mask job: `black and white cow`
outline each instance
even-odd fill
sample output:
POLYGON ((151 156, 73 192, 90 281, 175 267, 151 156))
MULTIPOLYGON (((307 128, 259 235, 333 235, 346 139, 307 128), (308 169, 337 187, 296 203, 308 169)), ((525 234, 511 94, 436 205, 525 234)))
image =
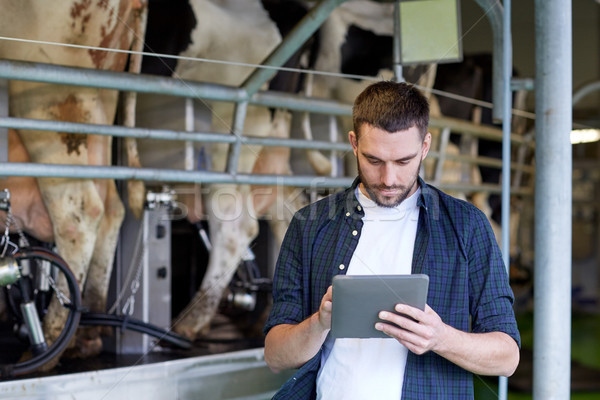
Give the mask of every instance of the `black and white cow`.
MULTIPOLYGON (((281 41, 284 36, 308 11, 308 2, 276 0, 254 0, 241 2, 234 0, 182 0, 178 1, 150 0, 145 51, 184 55, 189 57, 255 64, 260 64, 281 41)), ((266 196, 264 188, 260 188, 261 196, 253 188, 241 185, 211 185, 201 202, 195 201, 188 202, 191 220, 208 217, 213 247, 206 274, 199 291, 190 304, 175 320, 177 332, 192 338, 208 327, 222 294, 246 249, 257 233, 256 216, 267 211, 275 196, 266 196), (193 208, 202 203, 202 211, 193 208)), ((392 65, 393 4, 358 0, 346 2, 336 8, 310 41, 288 61, 289 67, 303 65, 314 70, 390 78, 392 65)), ((144 57, 142 72, 169 75, 194 80, 240 86, 253 70, 252 68, 187 60, 159 59, 144 57)), ((271 173, 291 173, 289 150, 273 148, 243 148, 238 172, 271 173)), ((243 131, 244 135, 288 137, 290 130, 290 114, 282 111, 275 113, 260 107, 249 106, 243 131)), ((358 93, 370 82, 316 75, 313 80, 312 96, 335 99, 350 104, 358 93)), ((202 129, 230 134, 233 115, 233 105, 212 102, 204 104, 210 110, 209 125, 205 120, 202 129)), ((276 75, 269 83, 269 89, 295 92, 305 87, 302 74, 283 72, 276 75)), ((431 87, 435 74, 435 64, 404 70, 406 80, 431 87)), ((204 150, 210 155, 213 170, 224 170, 228 145, 212 145, 204 150)), ((155 158, 142 146, 142 164, 145 157, 152 163, 172 153, 171 160, 182 160, 183 145, 170 150, 161 142, 161 155, 155 158)), ((167 119, 154 118, 152 127, 173 127, 167 119)), ((347 120, 342 123, 342 136, 350 127, 347 120)), ((446 165, 449 171, 456 168, 448 161, 446 165)), ((165 108, 154 104, 151 109, 165 108)), ((351 162, 348 175, 353 174, 351 162)), ((285 230, 285 220, 280 232, 285 230)))

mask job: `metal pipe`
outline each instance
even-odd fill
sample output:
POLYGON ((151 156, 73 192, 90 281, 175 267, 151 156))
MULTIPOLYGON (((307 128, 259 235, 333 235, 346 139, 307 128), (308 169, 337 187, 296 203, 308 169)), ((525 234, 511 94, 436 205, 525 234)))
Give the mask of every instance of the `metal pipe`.
MULTIPOLYGON (((8 83, 5 79, 0 79, 0 117, 7 117, 9 111, 8 88, 8 83)), ((0 128, 0 162, 8 162, 8 130, 4 128, 0 128)))
MULTIPOLYGON (((477 156, 473 156, 461 154, 445 154, 443 157, 447 160, 456 161, 465 164, 475 164, 478 166, 484 166, 502 169, 503 165, 503 161, 500 159, 492 157, 477 156)), ((511 162, 510 165, 511 170, 521 171, 530 174, 535 174, 535 167, 531 165, 521 165, 517 162, 511 162)), ((441 151, 430 150, 428 153, 428 157, 436 158, 436 159, 440 157, 441 151)))
MULTIPOLYGON (((329 138, 332 143, 337 142, 338 138, 339 129, 337 123, 337 118, 333 116, 329 116, 329 138)), ((341 174, 338 172, 339 166, 339 162, 342 157, 338 158, 338 152, 334 150, 330 152, 330 157, 329 157, 331 165, 332 166, 330 176, 335 177, 341 174)))
MULTIPOLYGON (((347 0, 323 0, 309 11, 307 15, 294 27, 280 44, 267 58, 263 63, 264 66, 270 66, 279 67, 283 65, 306 40, 318 29, 331 13, 334 9, 347 0)), ((277 71, 271 68, 259 68, 252 73, 246 80, 242 86, 249 95, 256 93, 265 82, 275 75, 277 71)))
POLYGON ((600 91, 600 81, 595 81, 585 85, 579 89, 577 91, 573 96, 573 105, 577 104, 580 100, 589 94, 595 91, 600 91))
POLYGON ((330 100, 314 98, 308 98, 291 94, 267 91, 257 93, 249 99, 243 89, 231 87, 223 85, 148 75, 135 75, 122 72, 109 71, 9 60, 0 60, 0 78, 100 88, 162 94, 184 97, 202 98, 208 100, 237 102, 247 100, 251 103, 268 107, 278 107, 321 114, 346 115, 351 115, 351 105, 330 100))
POLYGON ((313 176, 302 176, 255 174, 240 174, 234 175, 224 172, 200 171, 171 170, 142 168, 135 168, 115 166, 102 166, 24 163, 6 163, 0 165, 0 176, 56 177, 63 178, 135 180, 177 182, 202 183, 247 184, 258 185, 277 185, 288 186, 329 188, 346 187, 352 184, 353 178, 349 177, 341 177, 337 178, 313 176))
MULTIPOLYGON (((122 72, 106 71, 9 60, 0 60, 0 78, 32 81, 130 91, 163 94, 185 97, 203 98, 208 100, 238 102, 245 100, 243 90, 222 85, 146 75, 134 75, 122 72)), ((250 104, 323 114, 341 116, 352 116, 352 105, 324 99, 304 97, 292 94, 269 91, 257 92, 247 100, 250 104)), ((486 134, 485 138, 501 141, 502 134, 500 130, 492 127, 480 126, 457 119, 445 117, 436 118, 430 117, 430 127, 442 127, 449 126, 453 132, 459 132, 475 134, 482 131, 486 134)), ((511 139, 513 143, 521 144, 526 141, 518 135, 512 135, 511 139)))
MULTIPOLYGON (((195 115, 194 100, 193 98, 185 98, 185 128, 186 132, 193 132, 194 130, 195 115)), ((186 140, 184 144, 184 150, 185 154, 184 167, 185 170, 193 170, 195 166, 195 157, 193 143, 191 140, 186 140)))
POLYGON ((227 162, 227 172, 234 175, 237 173, 240 151, 241 153, 241 136, 243 132, 243 128, 246 117, 248 103, 246 102, 236 103, 234 113, 233 124, 231 130, 231 135, 237 139, 229 148, 227 162))
MULTIPOLYGON (((502 130, 491 126, 486 126, 455 118, 445 117, 430 117, 429 127, 445 128, 446 127, 450 128, 452 132, 467 134, 480 138, 501 142, 503 137, 502 130)), ((512 134, 510 136, 512 144, 526 144, 534 148, 536 144, 532 142, 525 137, 516 134, 512 134)))
POLYGON ((217 84, 197 82, 158 76, 101 70, 20 61, 8 60, 0 60, 0 77, 11 80, 21 80, 100 88, 114 89, 124 91, 132 91, 146 93, 154 93, 186 97, 201 98, 218 101, 242 101, 247 98, 244 90, 217 84))
POLYGON ((439 151, 437 157, 434 175, 433 181, 433 185, 437 186, 441 183, 441 179, 446 158, 447 154, 447 147, 450 137, 450 128, 444 128, 440 136, 440 140, 439 151))
MULTIPOLYGON (((189 132, 142 128, 131 128, 114 125, 88 124, 57 121, 17 118, 0 118, 0 127, 17 129, 40 130, 80 134, 93 134, 120 137, 132 137, 140 139, 183 140, 208 143, 233 143, 238 140, 235 136, 219 133, 189 132)), ((295 139, 264 137, 254 137, 244 136, 240 138, 243 145, 271 146, 278 147, 283 146, 293 148, 323 150, 333 150, 348 151, 352 149, 350 143, 334 143, 323 141, 308 141, 301 139, 295 139)))
POLYGON ((492 116, 494 120, 498 121, 502 120, 504 114, 503 105, 504 107, 503 92, 503 67, 504 63, 503 42, 504 44, 503 35, 503 7, 499 0, 475 0, 483 10, 489 21, 492 29, 493 39, 493 73, 492 104, 493 102, 492 116))
POLYGON ((352 116, 352 105, 341 103, 337 101, 315 98, 311 98, 293 94, 268 91, 255 93, 248 101, 252 104, 275 108, 283 108, 296 111, 302 111, 319 114, 323 114, 341 116, 352 116))
MULTIPOLYGON (((178 140, 187 140, 201 142, 232 143, 236 141, 235 137, 221 133, 186 132, 161 129, 137 128, 132 128, 115 125, 89 124, 58 121, 18 118, 9 117, 0 119, 0 127, 18 129, 40 130, 71 133, 106 135, 120 137, 133 137, 143 139, 178 140)), ((429 127, 434 128, 450 128, 452 132, 457 133, 469 134, 475 137, 502 142, 502 130, 493 127, 480 125, 454 118, 444 117, 431 117, 429 127)), ((241 136, 242 143, 269 146, 290 146, 296 148, 318 149, 325 150, 348 150, 349 144, 342 143, 333 143, 321 141, 309 141, 298 139, 270 138, 241 136)), ((521 145, 525 144, 533 148, 535 144, 527 138, 513 133, 511 139, 512 144, 521 145)))
MULTIPOLYGON (((511 149, 512 97, 511 87, 512 69, 512 46, 511 23, 511 0, 504 0, 503 27, 503 66, 502 71, 503 95, 502 144, 502 183, 501 206, 502 248, 503 258, 507 274, 505 279, 509 280, 510 258, 510 207, 511 185, 511 149)), ((498 400, 506 400, 508 391, 508 381, 506 377, 499 377, 499 382, 498 400)))
POLYGON ((533 398, 543 400, 570 398, 571 331, 572 195, 572 146, 569 139, 572 126, 572 7, 571 0, 535 0, 535 30, 536 80, 535 84, 536 126, 535 227, 534 302, 533 398))
POLYGON ((401 19, 400 20, 401 14, 400 0, 396 0, 394 4, 394 14, 393 51, 393 64, 394 80, 397 82, 404 82, 404 80, 402 72, 401 53, 402 48, 401 43, 401 25, 400 27, 401 19))
MULTIPOLYGON (((172 170, 124 167, 116 166, 99 166, 77 165, 21 163, 6 163, 0 165, 0 176, 24 176, 45 178, 49 177, 87 179, 106 179, 129 180, 133 179, 146 181, 169 182, 206 183, 269 185, 290 186, 312 188, 337 188, 350 186, 354 178, 348 177, 334 177, 277 175, 257 174, 241 174, 233 175, 223 172, 172 170)), ((440 183, 439 188, 443 190, 450 190, 468 192, 484 192, 500 194, 502 189, 500 185, 482 184, 440 183)), ((515 194, 527 196, 532 194, 528 187, 512 191, 515 194)))

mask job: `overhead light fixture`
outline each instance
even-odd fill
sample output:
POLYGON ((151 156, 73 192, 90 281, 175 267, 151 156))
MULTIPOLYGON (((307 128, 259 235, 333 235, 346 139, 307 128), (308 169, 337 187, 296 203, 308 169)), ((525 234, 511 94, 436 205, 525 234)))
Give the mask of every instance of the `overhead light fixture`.
POLYGON ((572 144, 577 144, 595 142, 600 140, 600 129, 575 129, 577 130, 572 130, 570 136, 570 140, 572 144))

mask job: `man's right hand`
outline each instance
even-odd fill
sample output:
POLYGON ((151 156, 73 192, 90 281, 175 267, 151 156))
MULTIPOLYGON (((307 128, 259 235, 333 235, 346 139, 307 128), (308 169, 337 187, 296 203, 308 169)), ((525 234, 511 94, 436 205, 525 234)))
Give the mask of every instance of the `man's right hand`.
POLYGON ((326 293, 322 298, 318 313, 319 322, 324 330, 331 330, 331 321, 332 299, 332 286, 329 287, 326 293))
POLYGON ((270 368, 275 372, 292 368, 298 368, 316 355, 324 342, 331 327, 332 291, 331 285, 325 294, 322 298, 319 310, 303 321, 298 324, 283 324, 275 326, 269 331, 265 339, 265 359, 270 368))

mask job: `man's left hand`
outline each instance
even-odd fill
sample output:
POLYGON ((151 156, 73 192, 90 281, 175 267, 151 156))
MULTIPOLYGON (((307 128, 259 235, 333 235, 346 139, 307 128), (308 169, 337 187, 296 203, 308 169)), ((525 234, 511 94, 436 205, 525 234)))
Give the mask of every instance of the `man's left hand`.
POLYGON ((395 308, 396 313, 385 311, 379 312, 379 318, 385 321, 389 321, 391 324, 379 322, 375 325, 376 329, 382 331, 391 337, 396 339, 413 353, 420 355, 430 351, 435 351, 443 343, 448 327, 441 319, 437 313, 426 304, 424 312, 417 308, 401 304, 397 304, 395 308))

